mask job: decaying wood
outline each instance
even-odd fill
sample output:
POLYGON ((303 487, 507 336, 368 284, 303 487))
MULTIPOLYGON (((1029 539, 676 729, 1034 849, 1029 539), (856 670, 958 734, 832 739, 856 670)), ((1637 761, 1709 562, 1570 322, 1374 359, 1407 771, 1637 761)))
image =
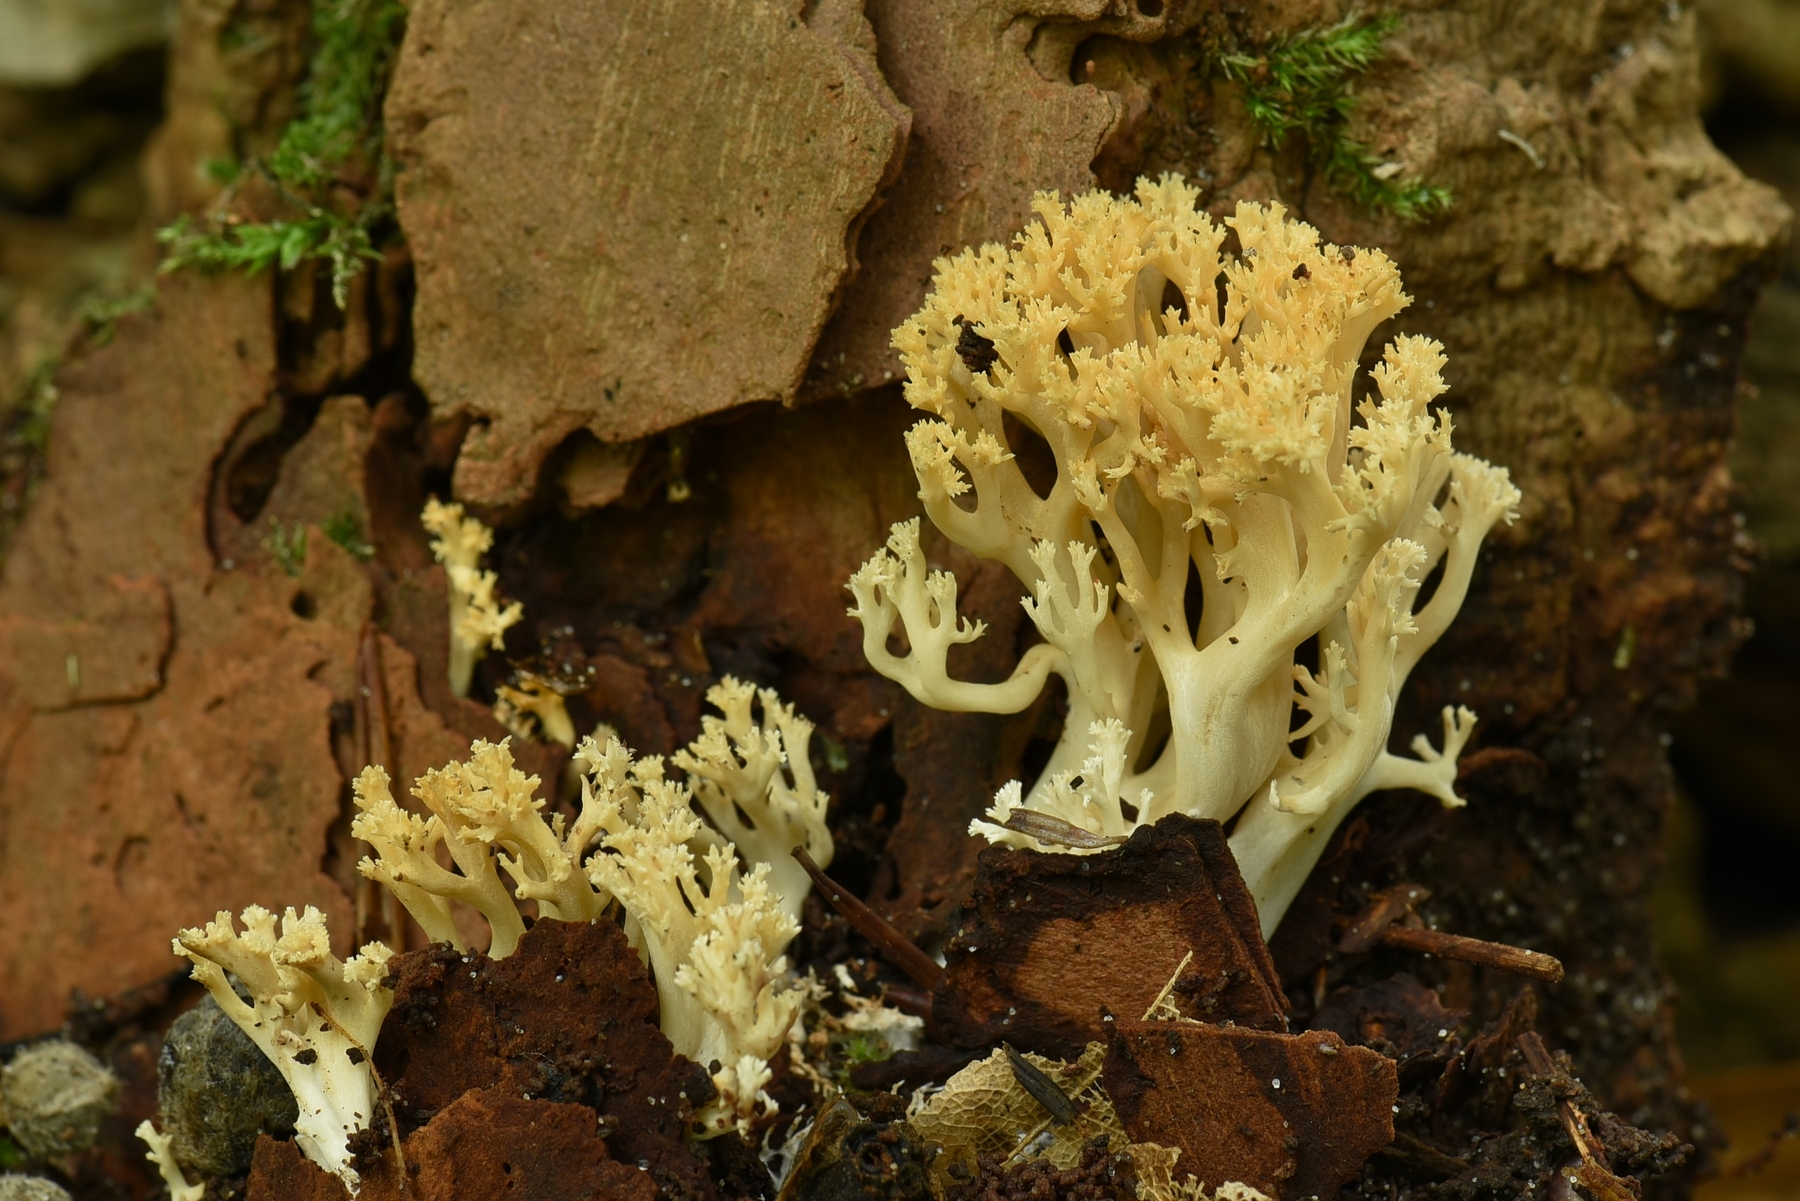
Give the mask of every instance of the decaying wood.
POLYGON ((1258 928, 1255 909, 1217 823, 1176 816, 1136 831, 1123 848, 1084 856, 990 847, 982 853, 975 882, 946 951, 945 973, 933 1007, 943 1036, 970 1046, 1009 1040, 1030 1050, 1072 1059, 1089 1042, 1108 1036, 1108 1015, 1134 1019, 1154 1001, 1186 954, 1194 955, 1189 969, 1173 986, 1176 1007, 1184 1016, 1269 1029, 1285 1029, 1285 1000, 1258 928))
POLYGON ((1180 1148, 1179 1170, 1213 1189, 1231 1180, 1246 1183, 1281 1201, 1333 1196, 1372 1153, 1391 1142, 1398 1081, 1394 1060, 1371 1050, 1346 1044, 1337 1034, 1319 1031, 1297 1035, 1181 1021, 1118 1022, 1105 1065, 1105 1087, 1133 1140, 1180 1148))
POLYGON ((396 187, 399 215, 418 260, 415 376, 440 412, 467 411, 480 417, 456 464, 457 495, 480 504, 516 504, 530 495, 540 463, 577 429, 617 443, 747 402, 792 398, 837 291, 855 263, 856 234, 879 189, 898 168, 911 116, 883 82, 860 3, 600 3, 577 6, 529 0, 507 5, 416 4, 386 110, 395 152, 403 168, 396 187))

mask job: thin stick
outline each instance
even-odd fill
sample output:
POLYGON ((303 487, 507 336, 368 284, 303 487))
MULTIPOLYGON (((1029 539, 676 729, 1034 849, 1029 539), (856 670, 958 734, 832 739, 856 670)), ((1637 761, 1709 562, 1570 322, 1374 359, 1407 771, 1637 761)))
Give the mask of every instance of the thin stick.
POLYGON ((1428 889, 1414 883, 1403 883, 1376 894, 1339 942, 1339 951, 1346 954, 1364 953, 1379 944, 1487 966, 1554 983, 1560 982, 1565 974, 1561 962, 1551 956, 1530 950, 1425 928, 1414 912, 1414 906, 1431 896, 1428 889))
POLYGON ((400 1191, 403 1197, 411 1197, 411 1192, 406 1160, 389 1091, 367 1051, 358 1046, 364 1055, 377 1090, 377 1095, 387 1126, 398 1169, 400 1191))
POLYGON ((1429 929, 1390 925, 1378 939, 1383 945, 1421 952, 1495 968, 1553 983, 1561 982, 1564 975, 1563 964, 1554 957, 1543 953, 1429 929))
MULTIPOLYGON (((386 768, 392 759, 388 709, 379 638, 374 623, 364 624, 359 643, 357 661, 358 690, 356 701, 358 751, 364 767, 376 765, 386 768)), ((357 897, 358 944, 367 938, 366 926, 374 908, 379 907, 388 943, 395 953, 406 950, 406 916, 397 896, 389 889, 375 890, 375 882, 366 878, 359 882, 357 897), (374 905, 370 903, 370 897, 380 898, 374 905)))
POLYGON ((828 877, 803 847, 795 847, 793 856, 807 872, 827 902, 859 932, 869 939, 886 958, 923 988, 935 990, 943 976, 945 970, 883 918, 828 877))
POLYGON ((1431 896, 1429 890, 1419 885, 1404 882, 1377 894, 1340 941, 1339 950, 1345 953, 1360 953, 1369 950, 1389 927, 1402 918, 1416 905, 1431 896))
POLYGON ((1721 1177, 1728 1179, 1735 1179, 1754 1175, 1764 1170, 1779 1152, 1783 1143, 1800 1135, 1800 1111, 1791 1111, 1786 1114, 1784 1124, 1770 1134, 1763 1147, 1733 1167, 1722 1172, 1721 1177))
POLYGON ((1163 1003, 1193 958, 1194 952, 1190 949, 1177 966, 1167 982, 1143 1015, 1142 1021, 1150 1021, 1158 1009, 1163 1003))
MULTIPOLYGON (((1585 1118, 1567 1098, 1558 1102, 1559 1116, 1581 1160, 1578 1166, 1563 1169, 1564 1178, 1578 1184, 1598 1201, 1636 1201, 1636 1193, 1612 1172, 1603 1145, 1588 1126, 1585 1118)), ((1555 1065, 1540 1036, 1534 1031, 1529 1031, 1516 1038, 1516 1043, 1531 1073, 1546 1078, 1555 1075, 1555 1065)))

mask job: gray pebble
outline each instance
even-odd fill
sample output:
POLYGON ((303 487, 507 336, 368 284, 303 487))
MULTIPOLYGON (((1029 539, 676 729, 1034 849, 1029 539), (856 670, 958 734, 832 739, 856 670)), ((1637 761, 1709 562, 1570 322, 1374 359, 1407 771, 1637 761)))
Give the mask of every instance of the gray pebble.
POLYGON ((257 1135, 265 1131, 278 1138, 292 1135, 298 1107, 283 1077, 251 1039, 209 997, 175 1021, 165 1040, 158 1066, 160 1125, 171 1138, 176 1159, 195 1174, 211 1177, 233 1176, 248 1171, 257 1135))
POLYGON ((64 1188, 50 1180, 38 1177, 9 1173, 0 1176, 0 1201, 72 1201, 71 1196, 64 1188))
POLYGON ((0 1095, 12 1139, 32 1158, 43 1161, 87 1149, 95 1144, 101 1121, 115 1110, 119 1084, 112 1071, 87 1051, 66 1040, 57 1039, 34 1044, 20 1051, 0 1072, 0 1095))

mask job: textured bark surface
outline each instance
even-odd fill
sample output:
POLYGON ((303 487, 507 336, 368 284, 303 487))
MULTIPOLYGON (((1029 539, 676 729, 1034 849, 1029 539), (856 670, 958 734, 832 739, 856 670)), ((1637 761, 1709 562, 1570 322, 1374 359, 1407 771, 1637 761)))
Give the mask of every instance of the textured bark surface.
POLYGON ((442 942, 394 959, 395 1000, 376 1050, 377 1068, 396 1090, 395 1117, 400 1130, 429 1132, 466 1097, 482 1093, 586 1106, 600 1114, 612 1156, 639 1165, 664 1196, 702 1199, 716 1196, 703 1158, 681 1140, 686 1124, 711 1092, 705 1069, 677 1055, 656 1025, 657 998, 645 970, 618 927, 608 922, 576 924, 547 921, 527 932, 515 954, 503 960, 459 954, 442 942))
POLYGON ((622 1, 608 4, 416 5, 387 109, 399 166, 397 205, 419 265, 415 375, 437 409, 479 416, 455 471, 459 493, 479 503, 516 504, 529 496, 540 463, 573 431, 584 428, 607 443, 629 439, 750 401, 790 398, 853 256, 860 220, 899 162, 909 119, 875 66, 873 40, 854 0, 649 5, 622 1))
POLYGON ((1121 1022, 1112 1038, 1106 1063, 1106 1087, 1132 1140, 1181 1148, 1180 1168, 1213 1189, 1232 1181, 1244 1182, 1279 1201, 1335 1196, 1371 1154, 1394 1139, 1393 1111, 1398 1092, 1394 1061, 1370 1049, 1346 1044, 1336 1034, 1316 1031, 1298 1035, 1215 1026, 1156 1022, 1121 1022))
POLYGON ((331 747, 332 683, 346 690, 357 629, 368 612, 369 588, 360 571, 325 540, 302 581, 273 569, 222 572, 208 548, 206 515, 211 461, 235 429, 264 403, 274 366, 267 281, 223 284, 175 282, 165 289, 162 311, 64 375, 48 481, 0 575, 0 608, 11 631, 38 649, 0 664, 5 739, 0 788, 5 804, 0 856, 0 1029, 7 1038, 57 1025, 71 987, 103 995, 148 982, 174 969, 167 948, 171 931, 278 890, 347 922, 346 898, 321 871, 325 834, 341 812, 341 780, 331 747), (317 619, 298 618, 290 602, 303 586, 319 598, 317 619))
MULTIPOLYGON (((401 1183, 391 1148, 381 1148, 384 1157, 363 1168, 363 1185, 355 1196, 373 1201, 457 1201, 472 1197, 518 1197, 541 1201, 584 1201, 601 1196, 611 1201, 651 1201, 661 1195, 649 1174, 614 1159, 591 1110, 579 1105, 522 1098, 510 1090, 496 1088, 466 1093, 402 1143, 409 1176, 401 1183)), ((305 1159, 292 1141, 276 1141, 265 1135, 258 1142, 253 1165, 242 1195, 249 1201, 346 1201, 351 1196, 339 1179, 305 1159)))
POLYGON ((933 1004, 937 1030, 945 1040, 975 1048, 1003 1040, 1042 1054, 1073 1061, 1090 1042, 1106 1040, 1116 1020, 1139 1020, 1163 994, 1187 1018, 1285 1031, 1285 999, 1260 933, 1255 908, 1217 823, 1176 815, 1135 832, 1128 844, 1112 852, 1081 856, 992 847, 985 850, 945 950, 945 974, 933 1004))

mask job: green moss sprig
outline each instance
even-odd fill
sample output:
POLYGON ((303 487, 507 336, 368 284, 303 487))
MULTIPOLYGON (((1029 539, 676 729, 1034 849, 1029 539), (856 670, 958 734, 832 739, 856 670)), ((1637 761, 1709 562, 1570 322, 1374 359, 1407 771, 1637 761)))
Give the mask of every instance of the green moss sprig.
POLYGON ((366 538, 361 517, 353 510, 346 510, 331 516, 321 523, 321 529, 329 540, 360 561, 367 561, 373 557, 376 549, 366 538))
POLYGON ((1353 16, 1335 25, 1278 38, 1253 52, 1226 52, 1217 59, 1222 74, 1242 87, 1249 115, 1273 148, 1280 150, 1291 135, 1302 138, 1329 185, 1366 209, 1388 212, 1407 222, 1421 222, 1449 210, 1454 200, 1448 186, 1396 177, 1395 169, 1346 132, 1355 102, 1348 83, 1381 58, 1383 44, 1399 23, 1393 15, 1370 19, 1353 16))
POLYGON ((307 530, 304 524, 296 522, 290 527, 284 527, 277 518, 271 517, 269 521, 269 531, 260 542, 286 575, 297 578, 303 573, 306 557, 307 530))
POLYGON ((311 26, 316 45, 300 93, 300 115, 287 126, 276 149, 265 159, 209 164, 209 171, 226 186, 213 213, 200 222, 185 214, 157 233, 166 253, 160 270, 289 270, 310 259, 330 264, 333 297, 341 309, 347 302, 348 286, 368 261, 379 260, 372 231, 391 211, 391 169, 383 154, 380 106, 404 26, 406 8, 396 0, 313 0, 311 26), (254 222, 238 219, 229 211, 239 188, 250 177, 268 181, 282 200, 302 214, 295 219, 254 222), (373 191, 356 204, 343 198, 358 191, 356 170, 376 176, 373 191))

